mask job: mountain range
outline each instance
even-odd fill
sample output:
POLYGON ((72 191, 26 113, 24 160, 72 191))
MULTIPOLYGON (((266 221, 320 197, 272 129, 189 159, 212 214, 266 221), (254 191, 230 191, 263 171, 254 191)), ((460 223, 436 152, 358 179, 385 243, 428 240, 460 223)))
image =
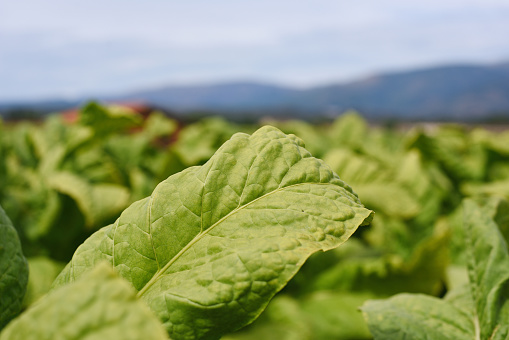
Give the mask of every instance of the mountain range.
MULTIPOLYGON (((347 83, 334 84, 303 89, 252 82, 235 82, 190 86, 170 86, 131 92, 114 96, 98 96, 93 99, 105 101, 131 101, 142 102, 184 115, 194 112, 202 112, 224 114, 230 117, 236 117, 248 114, 253 115, 262 115, 268 113, 275 115, 291 115, 306 119, 327 116, 333 116, 348 109, 356 109, 369 118, 378 119, 393 118, 411 120, 487 120, 495 118, 504 118, 509 120, 509 62, 486 65, 466 64, 456 64, 406 71, 382 73, 347 83)), ((0 103, 0 113, 10 108, 40 108, 56 110, 75 105, 89 98, 83 98, 75 102, 53 101, 18 103, 0 103)))

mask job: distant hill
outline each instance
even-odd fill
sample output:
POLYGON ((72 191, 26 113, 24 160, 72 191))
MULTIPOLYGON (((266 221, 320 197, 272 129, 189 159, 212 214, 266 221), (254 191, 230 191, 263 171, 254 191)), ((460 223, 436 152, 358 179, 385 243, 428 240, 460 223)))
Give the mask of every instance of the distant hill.
POLYGON ((251 82, 233 82, 220 84, 189 86, 171 86, 158 89, 136 92, 117 97, 110 98, 116 100, 146 101, 157 105, 167 107, 171 107, 177 110, 194 110, 209 109, 213 110, 220 109, 247 109, 272 107, 282 105, 293 100, 296 90, 282 87, 251 82))
POLYGON ((147 101, 153 104, 182 111, 200 110, 219 111, 286 110, 292 109, 311 113, 340 112, 351 108, 356 109, 373 118, 380 116, 413 119, 431 119, 444 118, 453 120, 489 118, 494 115, 506 114, 509 119, 509 62, 495 65, 453 65, 377 75, 349 83, 328 85, 301 90, 257 83, 232 83, 179 87, 169 87, 132 93, 114 99, 147 101))
POLYGON ((460 65, 445 66, 405 72, 382 74, 347 84, 326 86, 311 89, 307 91, 306 102, 317 107, 325 105, 337 106, 341 109, 351 107, 373 115, 391 115, 403 118, 424 118, 447 117, 451 119, 486 118, 492 115, 505 113, 509 119, 509 63, 490 66, 460 65))
MULTIPOLYGON (((434 120, 486 120, 503 117, 509 120, 509 62, 490 65, 451 65, 399 72, 383 73, 348 83, 337 84, 301 89, 251 82, 237 82, 191 86, 171 86, 132 92, 116 96, 98 96, 97 99, 111 101, 139 101, 185 114, 198 111, 221 113, 231 116, 249 114, 270 113, 274 115, 291 112, 302 118, 334 115, 347 109, 357 109, 369 118, 395 118, 411 120, 423 119, 434 120)), ((29 106, 48 107, 49 103, 64 103, 54 100, 40 103, 24 103, 25 107, 29 106)), ((0 113, 10 106, 0 103, 0 113)), ((81 100, 68 104, 76 105, 81 100)), ((16 103, 19 109, 21 103, 16 103)))

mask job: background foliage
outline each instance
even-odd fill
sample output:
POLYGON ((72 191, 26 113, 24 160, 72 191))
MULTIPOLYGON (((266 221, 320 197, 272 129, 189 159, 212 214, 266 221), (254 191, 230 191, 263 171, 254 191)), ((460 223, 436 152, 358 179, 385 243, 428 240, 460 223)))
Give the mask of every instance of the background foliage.
MULTIPOLYGON (((328 252, 313 255, 284 290, 275 297, 258 320, 240 331, 224 337, 230 339, 368 339, 372 336, 359 309, 368 299, 382 299, 401 293, 417 293, 440 298, 467 281, 468 253, 464 244, 463 212, 462 201, 470 197, 497 225, 506 241, 509 235, 509 132, 494 133, 485 129, 453 125, 441 125, 430 128, 417 125, 405 130, 369 126, 358 114, 351 112, 338 117, 332 124, 313 125, 300 121, 272 121, 264 122, 302 138, 313 156, 323 159, 358 195, 363 204, 377 213, 369 227, 361 227, 344 246, 328 252)), ((204 164, 222 144, 238 131, 252 133, 258 126, 233 124, 219 118, 208 118, 185 126, 157 111, 144 118, 123 107, 105 107, 92 102, 83 108, 76 122, 69 123, 57 114, 40 123, 0 124, 0 203, 18 233, 30 270, 28 289, 23 304, 26 308, 43 295, 79 245, 96 230, 114 221, 129 204, 150 195, 158 183, 187 167, 204 164)))

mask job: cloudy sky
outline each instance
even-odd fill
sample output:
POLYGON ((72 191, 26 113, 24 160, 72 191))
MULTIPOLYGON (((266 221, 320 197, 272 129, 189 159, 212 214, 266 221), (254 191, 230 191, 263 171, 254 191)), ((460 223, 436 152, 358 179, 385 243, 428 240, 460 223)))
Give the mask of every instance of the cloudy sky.
POLYGON ((218 0, 214 1, 196 0, 177 1, 163 0, 44 0, 0 0, 0 100, 29 99, 111 93, 171 84, 186 84, 247 79, 301 87, 346 81, 381 71, 402 70, 457 62, 492 63, 509 60, 509 0, 431 0, 423 1, 393 0, 361 0, 353 1, 325 0, 218 0))

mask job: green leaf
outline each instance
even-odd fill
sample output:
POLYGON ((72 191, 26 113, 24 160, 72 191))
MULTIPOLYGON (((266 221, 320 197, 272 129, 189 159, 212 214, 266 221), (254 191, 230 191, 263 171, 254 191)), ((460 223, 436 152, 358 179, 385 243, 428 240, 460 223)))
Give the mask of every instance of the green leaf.
POLYGON ((364 208, 355 194, 329 167, 306 151, 301 140, 292 135, 286 135, 275 128, 266 126, 250 136, 242 133, 236 134, 216 152, 208 162, 200 167, 192 167, 170 177, 158 185, 150 197, 135 203, 125 210, 114 224, 100 230, 79 247, 70 263, 56 281, 55 287, 74 280, 100 260, 108 260, 138 291, 138 295, 144 299, 164 323, 171 337, 175 339, 214 338, 252 322, 261 312, 270 300, 294 275, 311 254, 335 248, 347 240, 359 226, 371 221, 372 212, 364 208))
POLYGON ((202 164, 209 159, 220 146, 239 130, 236 126, 219 117, 203 119, 196 123, 187 126, 179 132, 179 136, 173 147, 175 151, 187 166, 202 164))
POLYGON ((422 132, 415 140, 413 146, 418 147, 427 159, 433 159, 439 162, 444 169, 448 173, 452 180, 480 180, 484 178, 486 172, 487 156, 486 148, 480 143, 472 138, 465 130, 465 128, 459 125, 449 125, 441 127, 434 132, 432 136, 422 132))
POLYGON ((258 319, 250 325, 237 332, 225 335, 221 340, 254 340, 266 338, 269 339, 292 340, 307 340, 313 338, 313 332, 305 314, 303 312, 298 300, 291 297, 285 294, 278 294, 270 303, 258 319))
POLYGON ((373 248, 365 245, 356 239, 350 240, 345 246, 325 254, 320 253, 313 256, 309 260, 291 283, 300 291, 308 292, 314 290, 334 290, 344 292, 360 292, 376 294, 380 298, 403 292, 438 294, 443 288, 443 283, 447 261, 447 247, 450 235, 442 230, 436 229, 434 234, 417 244, 408 258, 405 259, 395 254, 388 254, 382 255, 373 248))
POLYGON ((368 298, 372 298, 372 294, 346 293, 342 293, 327 291, 316 292, 304 298, 300 303, 302 309, 306 319, 310 323, 313 336, 309 339, 321 339, 325 340, 332 339, 368 339, 370 334, 361 314, 358 309, 368 298))
POLYGON ((325 340, 334 339, 338 340, 363 339, 370 339, 370 333, 361 314, 358 309, 360 305, 368 299, 374 297, 370 294, 342 293, 327 291, 320 291, 296 299, 286 294, 280 294, 273 299, 259 319, 249 326, 235 333, 226 336, 221 339, 236 340, 259 339, 264 338, 286 340, 325 340))
POLYGON ((450 292, 444 300, 425 296, 401 294, 384 301, 369 301, 362 308, 370 329, 375 339, 405 339, 409 338, 422 339, 507 339, 509 335, 509 254, 505 240, 487 209, 482 208, 472 200, 465 200, 463 204, 468 276, 469 280, 468 285, 461 286, 450 292))
POLYGON ((394 180, 395 174, 384 164, 369 156, 361 155, 358 154, 349 149, 341 148, 335 148, 326 153, 323 160, 335 171, 343 178, 350 183, 362 184, 377 183, 387 183, 394 180))
POLYGON ((444 297, 444 300, 448 302, 453 306, 460 310, 464 313, 471 316, 475 314, 475 308, 474 304, 468 283, 468 279, 465 267, 464 277, 465 281, 463 285, 458 285, 457 287, 453 287, 444 297))
POLYGON ((23 299, 26 289, 28 274, 28 266, 25 258, 23 255, 19 238, 17 233, 11 222, 0 205, 0 329, 4 327, 12 318, 18 314, 21 309, 23 299))
POLYGON ((151 113, 149 117, 145 120, 144 128, 142 133, 150 139, 152 139, 165 136, 169 136, 175 132, 178 127, 178 123, 174 120, 167 117, 162 113, 158 111, 151 113))
POLYGON ((338 146, 348 146, 354 149, 360 148, 368 134, 368 127, 366 122, 358 112, 350 110, 345 112, 334 121, 329 132, 333 145, 338 146))
POLYGON ((488 148, 500 154, 505 156, 509 156, 509 131, 500 132, 495 134, 487 129, 482 129, 478 128, 473 131, 473 134, 476 142, 481 143, 485 143, 488 148))
MULTIPOLYGON (((492 219, 498 226, 498 228, 508 243, 509 239, 509 201, 501 197, 493 196, 479 196, 472 198, 482 209, 484 214, 492 219)), ((468 249, 464 246, 465 240, 465 235, 466 231, 463 224, 464 213, 461 206, 448 216, 446 221, 452 231, 454 238, 453 236, 451 247, 451 253, 453 262, 466 267, 468 249)))
POLYGON ((506 243, 498 228, 489 215, 472 200, 466 200, 463 205, 465 218, 465 234, 468 260, 467 264, 471 291, 476 309, 476 324, 480 326, 481 339, 487 339, 494 336, 498 332, 500 327, 507 329, 509 322, 508 316, 509 310, 509 255, 506 243))
POLYGON ((384 184, 380 183, 373 183, 365 185, 360 184, 354 186, 355 190, 366 205, 368 207, 376 211, 380 211, 389 216, 400 218, 410 218, 416 216, 421 211, 421 207, 413 195, 400 186, 394 183, 388 183, 384 184))
POLYGON ((455 340, 462 339, 473 339, 474 327, 470 316, 446 302, 437 298, 419 294, 399 294, 387 300, 372 300, 365 303, 362 308, 364 317, 374 338, 391 340, 406 339, 424 340, 431 339, 455 340))
POLYGON ((506 243, 509 242, 509 201, 500 197, 492 196, 487 197, 483 197, 477 198, 475 200, 483 209, 488 215, 492 217, 493 221, 497 224, 506 241, 506 243))
POLYGON ((103 183, 93 184, 88 182, 84 179, 72 173, 63 171, 52 173, 47 179, 48 185, 53 189, 69 196, 73 198, 83 214, 88 227, 92 226, 109 218, 114 217, 128 205, 129 193, 126 188, 115 184, 103 183))
POLYGON ((414 217, 421 212, 424 205, 428 202, 431 189, 436 191, 436 185, 430 180, 430 176, 421 163, 419 155, 416 151, 399 154, 400 160, 392 158, 392 164, 387 164, 370 155, 360 155, 348 149, 336 148, 326 153, 323 160, 346 181, 351 185, 367 207, 392 217, 398 217, 408 219, 414 217))
POLYGON ((288 134, 295 134, 304 140, 306 144, 306 148, 316 157, 322 157, 326 151, 328 151, 330 147, 330 139, 326 132, 328 132, 321 126, 315 125, 299 120, 277 120, 276 119, 267 121, 267 123, 276 127, 288 134))
POLYGON ((128 129, 141 124, 142 120, 141 116, 131 109, 126 107, 114 105, 102 106, 97 103, 91 102, 82 108, 80 114, 80 123, 85 126, 91 127, 97 136, 105 136, 114 133, 126 131, 128 129))
POLYGON ((102 264, 74 283, 52 292, 41 299, 18 318, 8 325, 0 335, 0 340, 45 340, 60 339, 64 340, 85 339, 90 340, 113 339, 149 339, 153 340, 168 339, 165 330, 156 317, 144 303, 136 298, 136 294, 131 285, 121 278, 106 264, 102 264))
POLYGON ((499 181, 478 183, 474 182, 465 182, 461 187, 461 191, 466 195, 494 195, 503 196, 509 199, 509 179, 497 180, 499 181))
POLYGON ((37 257, 27 258, 29 269, 30 276, 29 274, 27 289, 23 302, 23 306, 26 307, 35 302, 50 290, 52 283, 59 274, 66 264, 54 261, 46 257, 41 256, 37 257))

